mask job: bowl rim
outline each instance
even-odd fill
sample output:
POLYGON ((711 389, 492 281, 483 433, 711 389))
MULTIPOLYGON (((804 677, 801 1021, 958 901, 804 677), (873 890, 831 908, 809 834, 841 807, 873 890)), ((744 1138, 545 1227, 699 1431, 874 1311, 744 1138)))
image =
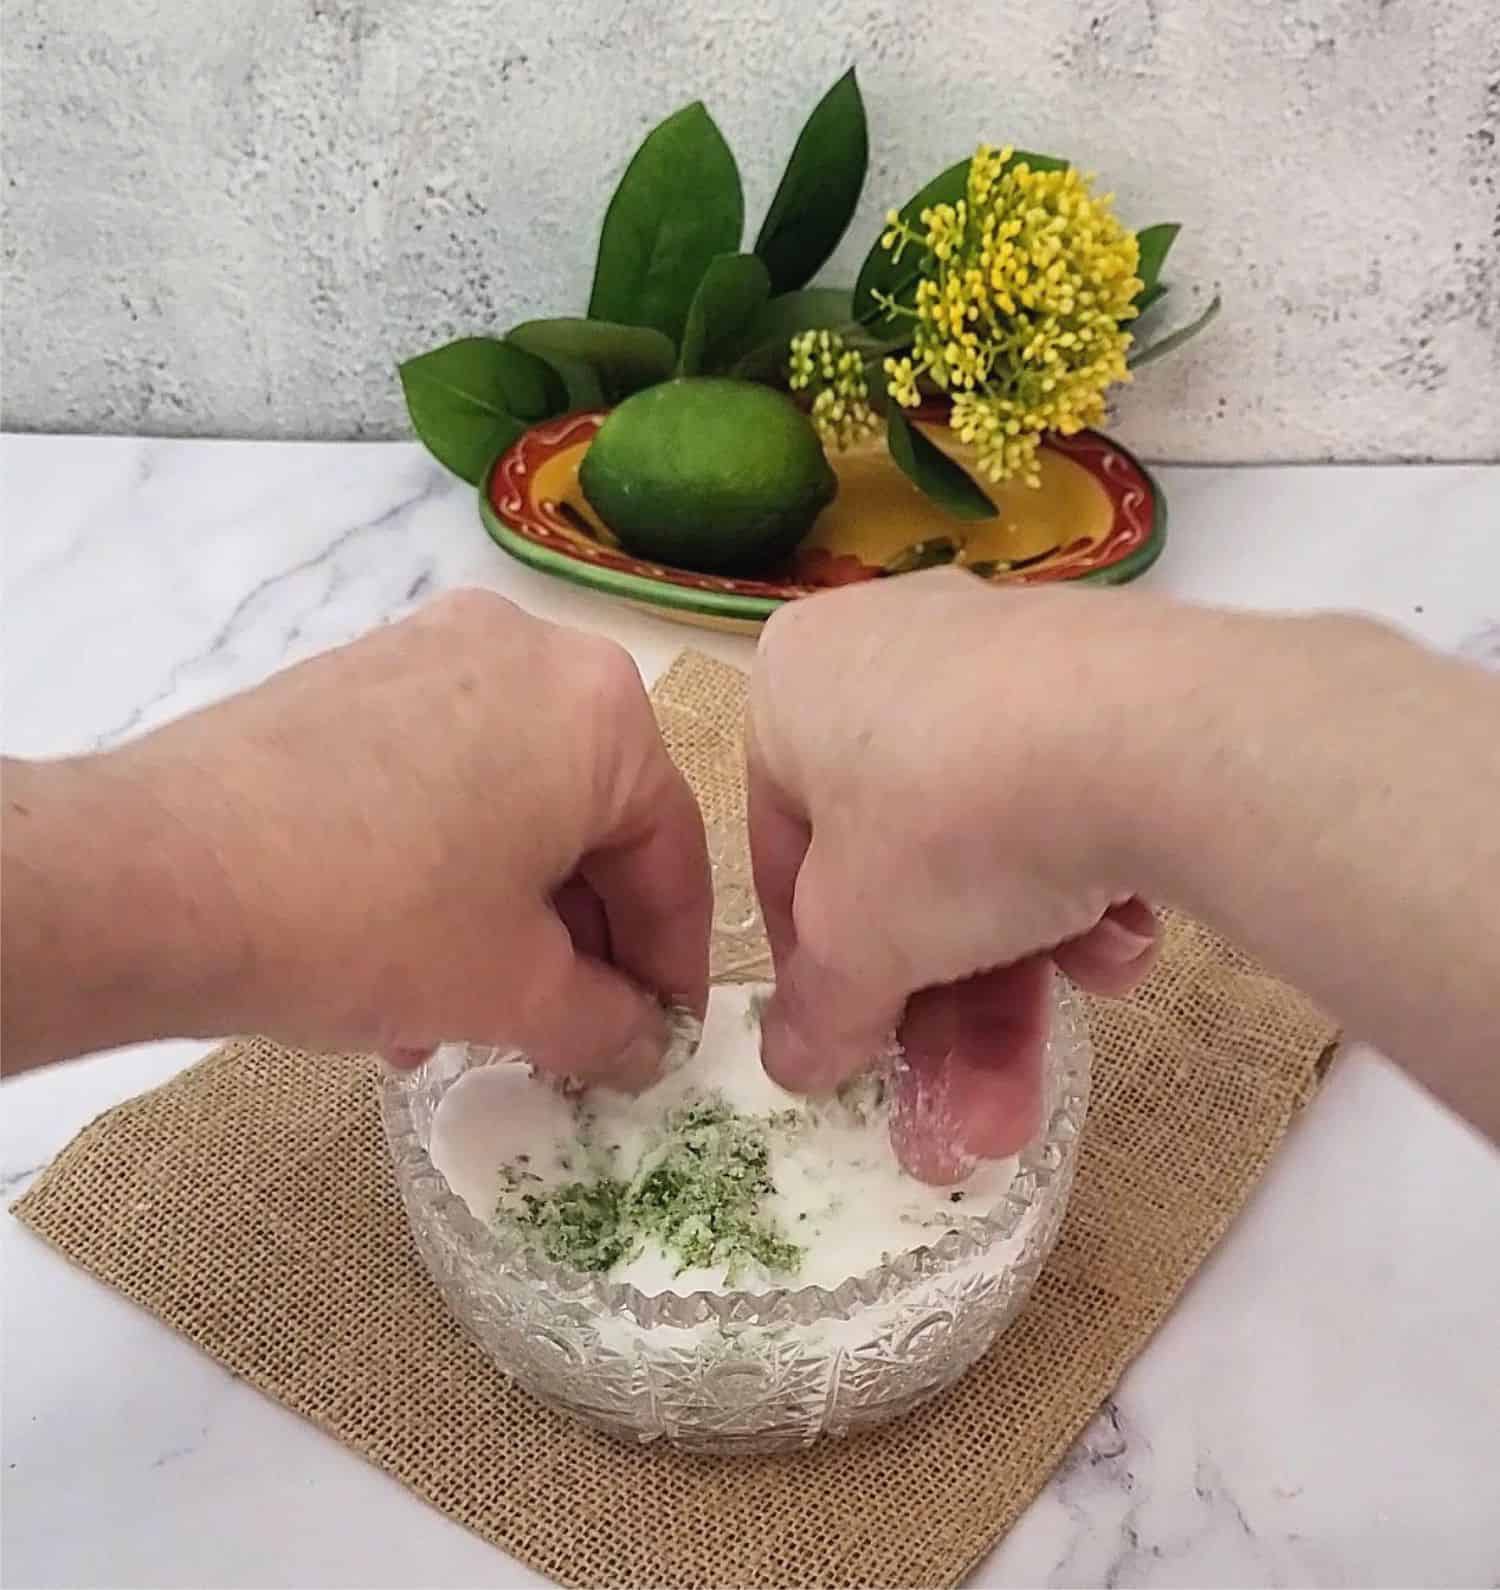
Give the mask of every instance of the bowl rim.
MULTIPOLYGON (((913 1284, 975 1260, 1015 1237, 1058 1185, 1066 1189, 1087 1106, 1093 1053, 1082 998, 1055 971, 1048 1049, 1055 1052, 1053 1096, 1045 1128, 1018 1156, 1018 1168, 997 1209, 986 1215, 968 1216, 933 1242, 917 1245, 832 1288, 814 1285, 769 1288, 762 1291, 709 1291, 645 1293, 629 1282, 615 1282, 546 1258, 518 1234, 479 1220, 432 1163, 417 1123, 413 1104, 421 1088, 421 1072, 385 1071, 381 1087, 381 1116, 390 1154, 409 1219, 415 1220, 414 1202, 435 1222, 447 1242, 476 1256, 483 1271, 526 1284, 590 1316, 625 1315, 643 1328, 692 1328, 714 1321, 726 1328, 771 1327, 852 1317, 858 1311, 893 1300, 913 1284)), ((481 1045, 443 1045, 485 1055, 481 1065, 524 1059, 517 1050, 481 1045)))

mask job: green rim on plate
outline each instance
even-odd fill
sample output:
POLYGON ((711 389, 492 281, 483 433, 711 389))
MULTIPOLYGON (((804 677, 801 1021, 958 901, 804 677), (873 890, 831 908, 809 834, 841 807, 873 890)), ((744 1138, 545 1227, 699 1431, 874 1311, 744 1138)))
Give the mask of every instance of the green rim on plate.
MULTIPOLYGON (((535 426, 495 461, 479 489, 479 512, 487 531, 505 552, 535 569, 606 596, 664 610, 673 616, 753 626, 762 623, 786 602, 841 581, 748 580, 706 575, 650 563, 583 536, 577 523, 564 518, 556 503, 538 500, 532 487, 536 470, 554 456, 589 440, 606 416, 592 412, 564 416, 535 426)), ((999 584, 1036 584, 1070 580, 1103 585, 1119 585, 1138 578, 1157 561, 1166 540, 1167 512, 1164 495, 1154 477, 1128 450, 1098 432, 1085 431, 1071 438, 1047 437, 1044 445, 1073 459, 1094 477, 1113 505, 1114 521, 1108 533, 1093 543, 1081 541, 1037 565, 989 576, 999 584)))

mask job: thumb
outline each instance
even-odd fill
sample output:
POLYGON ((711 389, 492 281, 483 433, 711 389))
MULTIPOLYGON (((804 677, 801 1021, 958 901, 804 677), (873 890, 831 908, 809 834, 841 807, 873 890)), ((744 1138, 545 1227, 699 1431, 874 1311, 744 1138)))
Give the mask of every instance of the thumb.
POLYGON ((902 1165, 918 1178, 939 1186, 964 1180, 979 1158, 1002 1158, 1018 1152, 1035 1136, 1041 1125, 1044 1057, 1050 1024, 1051 964, 1045 956, 1034 956, 1015 964, 924 991, 911 1001, 902 1033, 906 1065, 898 1069, 891 1121, 891 1138, 902 1165))
POLYGON ((796 1093, 827 1093, 866 1068, 886 1049, 902 1016, 908 990, 880 970, 886 958, 862 940, 861 925, 870 920, 827 852, 814 838, 798 871, 791 922, 784 922, 774 992, 762 1018, 762 1062, 773 1081, 796 1093))
POLYGON ((547 1073, 635 1092, 657 1078, 669 1039, 668 1023, 658 1000, 610 964, 578 951, 560 918, 547 911, 534 935, 535 954, 524 974, 526 985, 515 1012, 497 1023, 503 1030, 495 1036, 521 1049, 536 1066, 547 1073))

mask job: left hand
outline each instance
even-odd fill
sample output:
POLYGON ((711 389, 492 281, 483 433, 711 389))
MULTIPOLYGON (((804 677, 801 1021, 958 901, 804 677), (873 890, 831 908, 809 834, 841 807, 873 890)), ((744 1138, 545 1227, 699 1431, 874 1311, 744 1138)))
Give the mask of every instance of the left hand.
POLYGON ((618 645, 538 621, 489 592, 462 592, 439 599, 411 618, 275 676, 260 688, 185 718, 116 751, 63 764, 16 764, 6 777, 16 814, 6 824, 6 941, 7 1062, 17 1065, 144 1037, 259 1030, 307 1047, 374 1048, 409 1066, 446 1038, 520 1047, 549 1071, 633 1088, 657 1072, 667 1038, 662 1003, 705 1011, 712 889, 698 805, 667 754, 634 663, 618 645))

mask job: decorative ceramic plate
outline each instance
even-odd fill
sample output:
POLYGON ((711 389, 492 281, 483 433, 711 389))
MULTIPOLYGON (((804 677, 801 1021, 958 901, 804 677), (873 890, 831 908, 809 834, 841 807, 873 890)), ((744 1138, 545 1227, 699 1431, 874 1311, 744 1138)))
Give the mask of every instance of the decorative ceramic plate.
MULTIPOLYGON (((1041 487, 1008 486, 992 489, 998 516, 979 522, 955 520, 932 503, 892 464, 881 437, 830 458, 839 478, 839 492, 787 566, 771 578, 747 579, 700 574, 635 558, 626 553, 587 502, 578 483, 579 465, 606 414, 585 411, 542 422, 499 457, 480 493, 480 516, 499 545, 524 563, 673 619, 709 628, 754 633, 781 603, 830 587, 951 562, 997 582, 1027 584, 1066 580, 1123 583, 1143 573, 1159 556, 1165 539, 1166 505, 1158 485, 1129 452, 1096 431, 1044 439, 1040 456, 1041 487)), ((933 441, 962 462, 973 464, 973 453, 954 439, 938 409, 915 416, 933 441)))

